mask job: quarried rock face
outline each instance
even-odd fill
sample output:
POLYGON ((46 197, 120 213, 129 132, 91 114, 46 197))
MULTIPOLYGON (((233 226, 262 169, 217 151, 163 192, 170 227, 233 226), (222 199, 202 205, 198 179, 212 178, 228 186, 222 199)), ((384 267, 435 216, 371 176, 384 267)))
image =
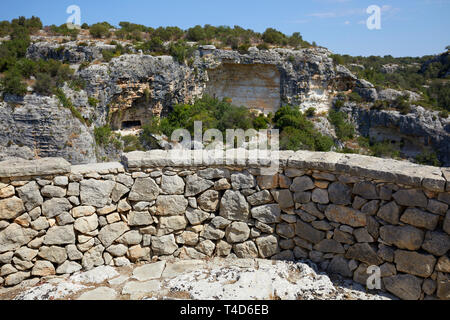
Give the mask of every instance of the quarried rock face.
POLYGON ((157 152, 125 154, 126 169, 119 163, 78 166, 68 166, 60 158, 18 163, 9 161, 0 163, 0 284, 12 286, 30 278, 72 273, 102 265, 125 266, 129 264, 169 258, 204 259, 217 256, 227 258, 288 260, 309 259, 328 272, 335 273, 365 285, 369 277, 366 270, 380 270, 381 281, 385 290, 403 299, 449 299, 450 265, 448 255, 450 248, 448 170, 353 155, 304 152, 280 152, 281 164, 278 172, 269 177, 257 175, 261 166, 230 165, 226 167, 174 166, 167 152, 157 152))

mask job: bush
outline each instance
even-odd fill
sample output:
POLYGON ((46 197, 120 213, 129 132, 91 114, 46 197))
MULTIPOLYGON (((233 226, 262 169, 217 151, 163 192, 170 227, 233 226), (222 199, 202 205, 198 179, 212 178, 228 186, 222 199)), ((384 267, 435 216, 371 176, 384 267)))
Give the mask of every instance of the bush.
POLYGON ((109 30, 113 27, 112 26, 105 22, 101 23, 98 23, 91 26, 89 32, 90 30, 90 34, 95 38, 106 38, 110 36, 111 34, 109 30))
POLYGON ((442 110, 439 114, 439 118, 440 117, 444 119, 447 119, 449 116, 449 112, 445 110, 443 112, 442 110))
POLYGON ((263 44, 260 44, 256 47, 260 50, 268 50, 271 48, 265 43, 261 43, 263 44))
POLYGON ((39 73, 36 78, 36 81, 34 87, 34 91, 41 95, 49 95, 52 93, 52 89, 53 85, 52 82, 52 78, 47 74, 43 73, 39 73))
POLYGON ((354 125, 348 122, 347 119, 346 114, 342 112, 338 112, 334 110, 330 110, 328 120, 329 118, 330 123, 334 125, 335 127, 336 134, 338 138, 339 139, 343 141, 349 140, 354 138, 355 134, 355 129, 354 125))
POLYGON ((184 63, 188 58, 192 56, 195 50, 195 48, 190 46, 184 41, 180 41, 171 44, 169 48, 169 52, 172 57, 180 63, 184 63))
POLYGON ((441 163, 438 159, 437 153, 435 152, 430 151, 428 152, 424 152, 417 156, 416 159, 417 163, 425 165, 430 165, 432 166, 439 167, 442 165, 441 163))
POLYGON ((22 82, 22 78, 20 74, 17 70, 7 71, 4 77, 0 82, 2 88, 2 92, 18 96, 24 96, 27 92, 27 86, 22 82))
POLYGON ((123 143, 123 152, 142 151, 144 151, 144 149, 140 142, 139 137, 131 135, 127 136, 120 137, 123 143))
POLYGON ((80 120, 81 122, 86 124, 86 121, 82 116, 79 110, 74 106, 69 98, 67 98, 64 92, 61 88, 57 88, 56 90, 55 88, 55 94, 58 99, 63 106, 64 107, 69 109, 74 117, 80 120))
POLYGON ((330 137, 324 136, 315 130, 313 123, 307 120, 305 116, 297 108, 290 106, 284 106, 279 109, 275 115, 273 120, 275 127, 281 131, 280 138, 280 148, 286 150, 295 150, 329 151, 334 144, 333 140, 330 137))
POLYGON ((308 117, 314 117, 316 114, 316 109, 312 107, 311 107, 307 109, 305 115, 308 117))
POLYGON ((97 145, 103 146, 107 146, 109 144, 112 133, 112 132, 111 128, 107 125, 106 126, 100 127, 96 127, 94 130, 94 135, 97 145))
POLYGON ((186 36, 187 40, 192 41, 198 42, 199 41, 206 40, 206 34, 204 29, 199 25, 196 26, 187 30, 187 32, 186 36))
POLYGON ((399 158, 400 156, 400 152, 396 149, 394 145, 389 142, 391 141, 386 141, 382 142, 378 142, 371 145, 370 148, 372 155, 372 156, 386 158, 399 158))
POLYGON ((88 100, 89 105, 93 107, 96 107, 98 105, 99 101, 98 99, 97 101, 97 99, 93 97, 89 97, 88 100))
POLYGON ((356 92, 355 91, 351 92, 348 96, 348 97, 350 101, 359 103, 363 102, 363 98, 356 92))
POLYGON ((285 45, 289 42, 288 41, 287 37, 281 32, 277 30, 272 28, 268 28, 263 34, 262 36, 262 40, 267 43, 279 45, 285 45))
POLYGON ((265 116, 261 114, 253 120, 253 127, 257 130, 263 130, 268 129, 268 128, 270 124, 270 120, 265 116))
POLYGON ((335 100, 334 104, 334 108, 336 108, 338 110, 344 106, 344 101, 342 100, 335 100))

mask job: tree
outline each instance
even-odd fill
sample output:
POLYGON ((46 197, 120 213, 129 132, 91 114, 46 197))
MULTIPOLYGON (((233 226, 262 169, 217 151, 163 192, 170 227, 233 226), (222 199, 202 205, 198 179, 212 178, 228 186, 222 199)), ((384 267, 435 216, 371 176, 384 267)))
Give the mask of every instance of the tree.
POLYGON ((204 40, 206 40, 206 34, 204 29, 199 25, 195 26, 195 27, 188 29, 187 33, 186 38, 191 41, 196 41, 196 42, 204 40))
POLYGON ((51 79, 50 75, 43 73, 39 73, 36 78, 36 82, 34 86, 34 91, 39 94, 42 95, 50 95, 52 92, 52 79, 51 79))
POLYGON ((17 70, 12 70, 7 72, 6 71, 5 77, 1 80, 0 84, 4 93, 6 93, 19 96, 23 96, 27 93, 27 89, 26 85, 22 82, 22 78, 20 74, 17 70))
POLYGON ((287 44, 287 39, 285 35, 281 32, 277 30, 272 28, 268 28, 263 34, 262 37, 263 41, 267 43, 274 44, 283 45, 287 44))
POLYGON ((101 38, 105 37, 105 38, 110 36, 110 31, 109 31, 111 27, 112 26, 105 22, 101 23, 99 23, 95 24, 90 27, 90 33, 93 37, 97 38, 101 38))

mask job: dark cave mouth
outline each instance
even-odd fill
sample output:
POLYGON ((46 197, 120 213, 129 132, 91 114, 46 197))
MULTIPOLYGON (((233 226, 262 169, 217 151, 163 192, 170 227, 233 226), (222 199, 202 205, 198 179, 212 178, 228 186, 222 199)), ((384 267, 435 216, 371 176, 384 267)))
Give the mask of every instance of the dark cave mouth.
POLYGON ((142 122, 139 120, 134 120, 130 121, 123 121, 122 124, 121 129, 123 130, 136 129, 140 129, 142 126, 142 122))

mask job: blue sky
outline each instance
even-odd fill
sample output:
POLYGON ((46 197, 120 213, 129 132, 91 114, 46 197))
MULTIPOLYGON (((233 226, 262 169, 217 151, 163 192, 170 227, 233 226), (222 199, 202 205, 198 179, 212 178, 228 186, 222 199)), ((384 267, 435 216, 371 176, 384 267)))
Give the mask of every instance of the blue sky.
POLYGON ((31 1, 27 0, 1 0, 0 20, 9 20, 20 15, 29 16, 34 15, 40 17, 45 25, 65 23, 69 15, 65 9, 70 5, 78 5, 81 9, 81 21, 90 24, 101 21, 107 21, 116 26, 121 21, 128 21, 154 27, 163 26, 178 26, 185 29, 197 24, 226 25, 236 25, 262 32, 268 27, 274 27, 289 35, 297 31, 302 34, 305 40, 314 41, 336 53, 367 56, 372 55, 415 56, 441 53, 450 42, 450 0, 396 0, 392 1, 372 0, 258 0, 229 0, 225 1, 207 0, 51 0, 31 1), (377 5, 382 9, 381 30, 367 30, 366 21, 369 17, 365 10, 371 5, 377 5))

